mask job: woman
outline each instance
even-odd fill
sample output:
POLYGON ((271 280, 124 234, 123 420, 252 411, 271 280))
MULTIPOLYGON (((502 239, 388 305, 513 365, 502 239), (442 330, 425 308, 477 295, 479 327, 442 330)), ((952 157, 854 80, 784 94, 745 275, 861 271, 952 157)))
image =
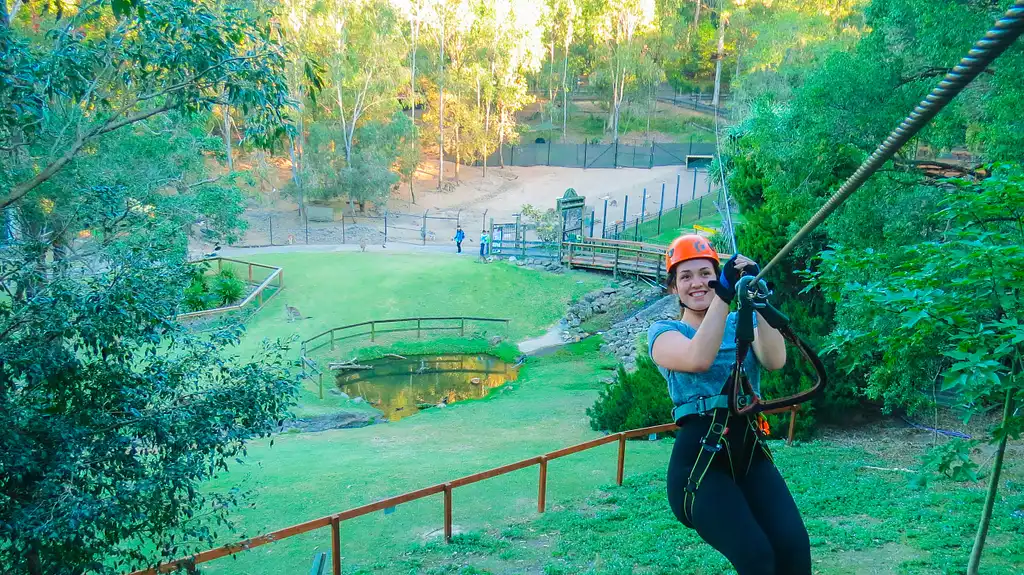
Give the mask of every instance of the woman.
MULTIPOLYGON (((806 575, 811 573, 809 539, 800 514, 760 435, 759 418, 731 415, 723 388, 735 359, 736 313, 728 312, 739 277, 758 273, 757 263, 741 255, 735 255, 720 269, 717 253, 701 235, 687 235, 677 238, 666 252, 667 288, 678 297, 683 311, 681 321, 658 321, 648 331, 649 353, 668 383, 676 423, 680 426, 668 469, 668 499, 677 518, 725 556, 740 575, 806 575)), ((784 338, 758 315, 755 319, 755 339, 743 367, 755 393, 759 393, 759 369, 780 370, 787 362, 784 338)))

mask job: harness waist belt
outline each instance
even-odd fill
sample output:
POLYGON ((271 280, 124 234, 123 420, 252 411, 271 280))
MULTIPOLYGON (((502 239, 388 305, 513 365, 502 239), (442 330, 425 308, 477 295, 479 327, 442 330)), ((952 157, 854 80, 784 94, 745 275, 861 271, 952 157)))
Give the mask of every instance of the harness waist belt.
MULTIPOLYGON (((729 409, 729 395, 719 395, 709 397, 699 398, 692 402, 677 406, 672 410, 673 421, 678 421, 682 418, 691 415, 703 415, 715 409, 729 409)), ((740 399, 745 399, 748 404, 751 396, 742 395, 740 399)))

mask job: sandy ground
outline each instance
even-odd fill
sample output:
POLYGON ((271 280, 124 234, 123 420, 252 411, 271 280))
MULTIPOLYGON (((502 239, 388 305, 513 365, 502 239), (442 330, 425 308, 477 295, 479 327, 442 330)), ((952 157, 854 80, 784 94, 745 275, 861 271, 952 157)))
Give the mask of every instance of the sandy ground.
MULTIPOLYGON (((688 171, 682 166, 657 167, 652 169, 590 169, 551 167, 521 167, 489 168, 484 178, 481 168, 460 167, 459 181, 451 192, 436 192, 438 166, 434 164, 422 164, 417 180, 417 205, 411 204, 408 186, 404 187, 390 202, 390 209, 405 212, 420 212, 430 209, 430 213, 458 217, 478 232, 479 226, 491 222, 512 222, 525 203, 543 209, 554 208, 557 201, 569 187, 586 198, 587 209, 596 209, 595 235, 599 236, 605 200, 609 203, 607 225, 622 221, 625 207, 628 219, 636 218, 641 212, 643 191, 646 187, 647 199, 645 209, 648 214, 657 214, 661 201, 661 187, 665 186, 665 211, 674 207, 678 175, 680 203, 708 193, 706 173, 688 171), (629 196, 628 207, 624 199, 629 196)), ((446 178, 454 175, 454 164, 445 162, 446 178)))
MULTIPOLYGON (((595 235, 600 237, 604 208, 604 200, 608 199, 607 227, 623 220, 636 218, 641 212, 643 190, 647 191, 646 210, 648 215, 657 214, 661 198, 661 187, 665 186, 665 211, 675 206, 678 175, 680 204, 709 192, 706 173, 685 170, 683 166, 658 167, 651 169, 592 169, 549 167, 522 167, 488 168, 485 178, 481 168, 461 166, 456 181, 454 163, 445 162, 445 180, 454 184, 444 191, 437 192, 437 161, 421 163, 414 185, 417 202, 412 203, 408 185, 403 186, 391 198, 386 208, 389 213, 387 243, 450 244, 457 224, 461 224, 467 235, 466 249, 475 250, 480 230, 494 223, 514 222, 516 213, 527 203, 541 209, 555 208, 557 199, 570 187, 586 198, 587 210, 596 210, 595 235), (421 234, 426 214, 426 238, 421 234)), ((296 204, 288 199, 266 197, 260 206, 253 203, 244 215, 250 228, 236 245, 245 246, 300 244, 326 244, 357 244, 364 237, 369 245, 384 245, 384 206, 369 206, 366 214, 352 214, 343 201, 335 202, 335 222, 305 222, 299 218, 296 204), (344 227, 340 221, 342 212, 346 214, 344 227)))

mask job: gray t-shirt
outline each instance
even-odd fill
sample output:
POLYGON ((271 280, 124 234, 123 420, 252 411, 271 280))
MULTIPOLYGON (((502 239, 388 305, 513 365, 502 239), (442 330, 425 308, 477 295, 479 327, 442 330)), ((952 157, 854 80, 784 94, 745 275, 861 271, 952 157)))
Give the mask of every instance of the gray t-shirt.
MULTIPOLYGON (((736 357, 736 334, 737 312, 732 312, 727 317, 722 343, 719 351, 710 369, 702 373, 692 373, 671 371, 659 365, 658 368, 668 384, 669 393, 674 405, 679 406, 693 401, 700 397, 709 397, 721 394, 724 385, 729 376, 736 357)), ((693 338, 697 331, 687 323, 676 320, 661 320, 651 325, 648 331, 648 352, 652 353, 654 343, 658 336, 669 331, 678 331, 688 338, 693 338)), ((744 363, 745 372, 754 391, 759 397, 760 365, 752 350, 747 353, 744 363)))

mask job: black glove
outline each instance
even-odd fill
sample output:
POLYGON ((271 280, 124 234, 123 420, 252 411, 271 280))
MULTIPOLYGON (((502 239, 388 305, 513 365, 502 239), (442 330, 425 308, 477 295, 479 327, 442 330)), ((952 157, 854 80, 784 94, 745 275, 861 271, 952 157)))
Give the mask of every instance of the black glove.
POLYGON ((728 304, 732 302, 736 295, 736 286, 740 278, 744 275, 755 275, 760 272, 758 264, 749 264, 743 269, 738 268, 736 264, 736 259, 738 254, 734 254, 725 264, 721 270, 718 280, 711 280, 708 285, 714 290, 717 296, 728 304))

